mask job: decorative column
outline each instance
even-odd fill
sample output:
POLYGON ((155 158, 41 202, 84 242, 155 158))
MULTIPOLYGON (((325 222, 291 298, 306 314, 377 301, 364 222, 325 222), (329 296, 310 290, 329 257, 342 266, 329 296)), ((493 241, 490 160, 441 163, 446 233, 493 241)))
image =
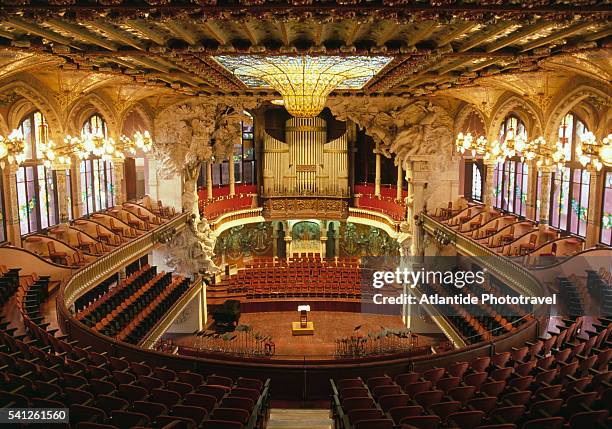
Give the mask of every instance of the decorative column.
POLYGON ((199 301, 199 331, 205 328, 207 324, 207 299, 206 288, 207 284, 203 279, 201 282, 201 290, 198 295, 199 301))
POLYGON ((540 210, 538 215, 539 229, 538 245, 548 240, 546 234, 549 228, 550 201, 551 191, 551 182, 552 172, 554 168, 549 166, 544 166, 540 167, 541 175, 540 204, 540 210))
POLYGON ((60 223, 64 223, 69 221, 68 214, 68 203, 72 199, 70 195, 67 195, 67 178, 65 169, 55 170, 58 198, 59 220, 60 223))
POLYGON ((326 257, 326 253, 327 231, 327 225, 325 221, 323 221, 321 225, 320 232, 320 254, 322 259, 326 257))
POLYGON ((209 161, 206 164, 206 181, 207 195, 207 199, 210 200, 213 198, 213 190, 212 169, 212 163, 213 162, 209 161))
MULTIPOLYGON (((81 160, 72 163, 70 168, 71 172, 71 176, 73 179, 73 199, 74 197, 73 206, 73 218, 76 219, 83 216, 85 213, 84 205, 82 196, 83 192, 81 180, 80 175, 80 166, 81 160)), ((155 194, 151 193, 157 197, 157 191, 155 194)), ((155 186, 155 191, 158 188, 155 186)))
POLYGON ((425 190, 427 186, 427 182, 421 179, 417 180, 413 179, 413 218, 411 221, 414 225, 413 230, 412 251, 412 255, 419 257, 424 256, 425 250, 424 235, 424 231, 421 224, 417 219, 413 219, 416 217, 423 211, 426 202, 424 197, 425 195, 425 190))
POLYGON ((414 194, 413 177, 413 173, 412 162, 408 162, 406 166, 405 176, 407 183, 406 211, 406 219, 408 223, 410 232, 414 232, 414 212, 413 208, 414 194))
POLYGON ((403 182, 402 173, 403 175, 401 162, 398 158, 397 173, 396 196, 396 200, 401 201, 402 199, 402 186, 403 182))
POLYGON ((292 244, 292 238, 289 231, 288 230, 284 238, 286 245, 285 244, 286 250, 286 254, 287 258, 293 257, 292 247, 291 242, 292 244))
POLYGON ((533 161, 528 163, 528 187, 526 201, 526 217, 529 219, 535 220, 537 215, 537 199, 538 201, 537 190, 538 170, 536 165, 533 161))
POLYGON ((376 154, 375 181, 375 196, 380 197, 381 193, 381 156, 380 152, 376 151, 375 154, 376 154))
POLYGON ((274 223, 272 224, 273 228, 272 237, 273 252, 273 257, 278 257, 278 245, 277 241, 278 239, 278 235, 279 223, 274 223))
POLYGON ((229 195, 234 197, 235 193, 235 166, 234 162, 233 155, 229 155, 229 195))
POLYGON ((124 186, 124 161, 121 157, 117 159, 113 159, 113 188, 115 205, 117 206, 121 205, 125 201, 124 186))
POLYGON ((597 171, 593 169, 589 169, 590 175, 590 189, 586 236, 586 248, 590 248, 595 246, 599 243, 601 232, 601 219, 603 199, 603 192, 604 188, 603 183, 605 179, 605 171, 597 171))
POLYGON ((494 175, 494 169, 496 164, 494 160, 489 159, 484 161, 485 171, 486 169, 486 174, 484 194, 484 202, 487 210, 493 209, 495 195, 494 194, 495 190, 494 175))
POLYGON ((17 194, 16 176, 19 166, 14 164, 10 164, 2 170, 5 200, 7 204, 5 205, 6 224, 7 240, 14 245, 21 248, 21 235, 19 219, 19 210, 17 194))
POLYGON ((544 226, 548 227, 549 223, 550 204, 551 186, 552 175, 553 167, 543 166, 540 168, 541 174, 540 204, 540 210, 538 216, 538 221, 541 227, 544 226))

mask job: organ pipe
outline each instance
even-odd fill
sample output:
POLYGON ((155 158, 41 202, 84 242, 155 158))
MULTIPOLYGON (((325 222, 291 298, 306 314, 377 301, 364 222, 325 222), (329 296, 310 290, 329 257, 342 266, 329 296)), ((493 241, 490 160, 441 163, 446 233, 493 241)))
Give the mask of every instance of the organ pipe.
POLYGON ((327 143, 327 130, 326 123, 322 118, 314 118, 292 118, 287 121, 285 137, 286 143, 276 139, 266 133, 264 137, 264 192, 266 196, 301 195, 348 197, 348 133, 346 132, 340 137, 327 143))

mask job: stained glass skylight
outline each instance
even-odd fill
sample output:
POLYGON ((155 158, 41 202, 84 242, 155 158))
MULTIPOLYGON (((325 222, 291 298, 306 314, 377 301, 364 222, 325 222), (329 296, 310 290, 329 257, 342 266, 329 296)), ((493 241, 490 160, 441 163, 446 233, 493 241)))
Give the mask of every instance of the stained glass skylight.
POLYGON ((215 56, 215 60, 235 75, 246 85, 251 88, 261 88, 272 87, 281 93, 285 102, 285 107, 294 117, 310 117, 315 116, 323 109, 327 97, 334 89, 361 89, 374 76, 391 61, 393 57, 379 56, 275 56, 244 55, 240 56, 215 56))

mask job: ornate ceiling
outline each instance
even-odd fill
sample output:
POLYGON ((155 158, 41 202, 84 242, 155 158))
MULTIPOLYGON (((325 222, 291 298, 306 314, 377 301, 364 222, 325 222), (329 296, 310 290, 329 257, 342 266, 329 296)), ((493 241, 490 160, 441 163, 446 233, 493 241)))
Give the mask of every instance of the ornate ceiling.
MULTIPOLYGON (((588 71, 604 80, 610 75, 611 9, 607 1, 585 0, 569 2, 564 0, 326 0, 239 0, 227 1, 205 0, 96 0, 81 1, 69 0, 0 0, 0 49, 13 51, 19 58, 2 69, 3 73, 14 73, 32 66, 59 67, 63 70, 91 72, 122 85, 140 85, 186 95, 250 94, 254 91, 210 57, 218 55, 258 54, 263 55, 387 55, 395 58, 362 89, 345 93, 368 95, 385 94, 416 96, 480 85, 487 77, 508 89, 527 86, 525 93, 541 92, 521 80, 521 75, 553 70, 583 73, 587 62, 592 69, 588 71), (512 79, 504 79, 504 75, 520 76, 512 79)), ((73 85, 81 90, 97 83, 75 78, 73 85)), ((256 90, 257 95, 272 94, 269 90, 256 90)))

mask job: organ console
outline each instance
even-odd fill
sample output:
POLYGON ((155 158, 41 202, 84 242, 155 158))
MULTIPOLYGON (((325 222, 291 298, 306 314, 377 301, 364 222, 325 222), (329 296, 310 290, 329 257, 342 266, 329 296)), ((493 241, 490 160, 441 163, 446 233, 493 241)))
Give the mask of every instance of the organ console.
POLYGON ((275 212, 280 216, 286 216, 287 212, 297 212, 303 215, 317 215, 325 217, 331 213, 340 218, 345 217, 348 209, 349 183, 348 132, 333 141, 327 141, 327 125, 324 119, 317 117, 313 118, 291 118, 286 122, 285 133, 285 143, 265 133, 264 138, 263 163, 263 188, 264 208, 270 217, 275 217, 275 212))

